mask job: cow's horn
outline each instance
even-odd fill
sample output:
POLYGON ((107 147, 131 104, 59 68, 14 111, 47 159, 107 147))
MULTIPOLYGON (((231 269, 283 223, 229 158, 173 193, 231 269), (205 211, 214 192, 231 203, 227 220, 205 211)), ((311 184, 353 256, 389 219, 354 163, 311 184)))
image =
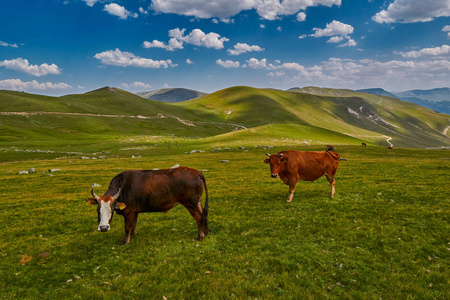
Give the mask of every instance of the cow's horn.
POLYGON ((282 157, 283 157, 283 153, 280 153, 279 156, 282 157))
POLYGON ((92 188, 91 193, 93 197, 97 200, 99 200, 100 197, 95 194, 94 189, 95 188, 92 188))
POLYGON ((120 195, 121 190, 119 187, 119 191, 116 193, 117 194, 113 196, 113 201, 115 201, 120 195))
POLYGON ((268 153, 266 153, 266 156, 270 157, 270 154, 268 153))

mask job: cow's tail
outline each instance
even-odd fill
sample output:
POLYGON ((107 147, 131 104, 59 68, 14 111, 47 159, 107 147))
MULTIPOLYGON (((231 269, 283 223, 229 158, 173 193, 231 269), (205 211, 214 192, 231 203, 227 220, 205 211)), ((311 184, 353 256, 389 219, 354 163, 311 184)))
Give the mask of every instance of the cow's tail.
POLYGON ((329 151, 327 150, 326 152, 330 154, 334 159, 339 160, 340 160, 340 154, 336 153, 337 152, 329 151))
POLYGON ((200 174, 200 179, 202 180, 205 191, 206 200, 205 201, 205 205, 202 212, 202 224, 205 229, 205 235, 209 232, 207 216, 208 216, 209 206, 209 198, 207 185, 206 180, 203 174, 201 172, 200 174))

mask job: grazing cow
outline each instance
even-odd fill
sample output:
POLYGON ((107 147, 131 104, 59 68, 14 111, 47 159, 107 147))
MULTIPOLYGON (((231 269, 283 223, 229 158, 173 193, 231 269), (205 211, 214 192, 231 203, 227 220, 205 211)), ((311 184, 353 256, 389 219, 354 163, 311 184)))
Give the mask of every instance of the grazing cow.
POLYGON ((330 151, 321 151, 317 152, 309 151, 303 151, 287 150, 272 155, 265 153, 270 157, 263 161, 270 164, 271 173, 271 177, 275 178, 279 175, 281 180, 287 185, 289 185, 289 196, 287 200, 288 202, 292 201, 296 185, 299 180, 308 181, 314 181, 325 175, 331 186, 330 198, 334 197, 335 189, 335 182, 334 177, 338 167, 340 159, 340 155, 338 153, 330 151))
POLYGON ((136 234, 136 227, 138 214, 142 212, 166 212, 180 203, 187 209, 197 222, 198 230, 198 240, 201 241, 209 232, 207 217, 208 213, 208 192, 205 177, 200 171, 186 167, 179 167, 174 169, 154 170, 132 170, 124 171, 116 175, 111 181, 108 189, 103 196, 97 196, 92 188, 91 193, 94 198, 86 198, 86 205, 98 204, 98 231, 105 232, 110 229, 110 223, 115 212, 124 217, 126 234, 124 239, 122 245, 129 243, 131 236, 136 234), (204 209, 201 202, 203 190, 204 186, 206 197, 204 209))
POLYGON ((362 146, 365 147, 367 147, 367 144, 364 142, 362 142, 362 146))

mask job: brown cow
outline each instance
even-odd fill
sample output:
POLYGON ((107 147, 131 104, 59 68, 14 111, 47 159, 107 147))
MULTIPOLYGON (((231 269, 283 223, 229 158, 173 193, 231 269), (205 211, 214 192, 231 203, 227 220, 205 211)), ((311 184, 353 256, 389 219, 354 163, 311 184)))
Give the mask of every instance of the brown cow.
POLYGON ((338 153, 330 151, 320 151, 316 152, 312 151, 302 151, 288 150, 286 151, 282 151, 276 154, 265 154, 270 157, 264 160, 265 163, 270 163, 271 175, 274 179, 279 175, 281 180, 287 185, 289 185, 289 196, 287 200, 288 202, 292 201, 296 185, 299 180, 306 181, 314 181, 325 175, 331 186, 330 198, 334 197, 335 189, 335 182, 334 177, 338 167, 340 159, 340 155, 338 153))
POLYGON ((166 212, 177 205, 180 204, 186 207, 197 223, 198 229, 198 240, 201 241, 209 232, 207 217, 208 213, 208 191, 204 175, 199 171, 186 167, 179 167, 179 168, 159 170, 132 170, 124 171, 116 175, 111 181, 108 189, 103 196, 97 196, 92 188, 91 193, 94 198, 86 198, 86 205, 97 204, 98 220, 99 223, 98 230, 104 233, 110 229, 110 223, 115 211, 124 217, 126 234, 124 239, 122 245, 129 243, 131 236, 136 234, 136 227, 138 214, 142 212, 166 212), (204 209, 201 202, 203 190, 204 186, 206 197, 204 209))
POLYGON ((367 147, 367 144, 364 142, 363 142, 360 144, 364 147, 367 147))

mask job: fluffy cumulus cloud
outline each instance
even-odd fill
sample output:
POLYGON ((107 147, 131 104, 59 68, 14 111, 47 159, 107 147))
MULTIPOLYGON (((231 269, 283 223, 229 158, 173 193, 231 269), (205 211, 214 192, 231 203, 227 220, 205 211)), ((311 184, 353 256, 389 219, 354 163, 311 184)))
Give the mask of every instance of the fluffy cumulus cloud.
POLYGON ((386 9, 379 12, 372 18, 375 22, 382 23, 403 23, 426 22, 432 21, 434 18, 441 17, 446 17, 450 16, 450 5, 449 0, 395 0, 386 9))
POLYGON ((422 61, 407 60, 407 61, 394 60, 383 62, 369 59, 359 60, 332 58, 322 63, 322 71, 327 75, 331 82, 338 84, 346 84, 352 86, 382 86, 386 88, 401 89, 407 82, 408 86, 416 85, 422 82, 435 82, 436 85, 440 85, 449 80, 450 61, 445 59, 422 61))
POLYGON ((186 58, 186 63, 189 64, 194 64, 193 60, 192 62, 189 58, 187 60, 186 58))
POLYGON ((306 20, 306 14, 303 12, 301 12, 297 14, 296 18, 298 22, 301 22, 306 20))
POLYGON ((125 9, 126 8, 115 3, 110 3, 112 4, 107 4, 104 6, 104 10, 108 12, 108 13, 112 15, 117 16, 121 19, 126 19, 129 17, 137 18, 139 16, 135 13, 132 13, 125 9))
POLYGON ((223 61, 221 59, 217 59, 219 60, 216 60, 216 64, 217 64, 225 68, 239 68, 240 64, 238 61, 233 61, 229 60, 223 61))
POLYGON ((8 79, 4 80, 0 80, 0 88, 4 89, 20 91, 24 91, 37 90, 41 91, 46 90, 59 90, 70 89, 73 87, 65 83, 54 83, 50 82, 40 83, 35 80, 27 82, 25 82, 20 79, 8 79))
POLYGON ((84 0, 82 1, 86 2, 87 5, 91 7, 97 2, 100 0, 84 0))
MULTIPOLYGON (((400 89, 409 89, 413 86, 421 84, 425 82, 433 86, 438 86, 447 85, 450 80, 450 62, 447 58, 443 56, 446 50, 439 47, 431 52, 436 55, 427 60, 427 59, 408 58, 407 60, 395 60, 381 61, 369 59, 364 59, 360 60, 350 59, 331 58, 316 65, 308 67, 302 65, 296 62, 283 62, 276 60, 270 63, 266 58, 260 59, 253 58, 246 60, 246 64, 240 64, 238 61, 234 62, 234 67, 239 67, 268 71, 267 75, 277 84, 296 85, 300 82, 305 85, 312 84, 340 88, 358 88, 370 86, 379 86, 389 89, 399 90, 400 89)), ((420 53, 429 52, 428 50, 420 53)))
POLYGON ((51 74, 56 75, 61 74, 61 69, 57 65, 53 64, 50 65, 46 63, 39 65, 31 65, 27 59, 19 58, 15 58, 17 59, 0 61, 0 67, 3 67, 17 71, 24 72, 31 75, 38 77, 51 74))
POLYGON ((18 45, 16 44, 11 44, 1 41, 0 42, 0 46, 9 47, 18 48, 18 45))
POLYGON ((193 16, 199 18, 215 18, 227 19, 237 14, 242 11, 255 9, 260 17, 264 19, 273 20, 277 19, 284 15, 290 15, 298 13, 300 10, 304 10, 308 7, 322 5, 326 6, 341 5, 342 0, 252 0, 196 0, 192 1, 174 0, 153 0, 151 8, 156 12, 171 13, 188 16, 193 16))
POLYGON ((124 67, 128 67, 153 68, 165 68, 178 66, 175 64, 173 64, 171 60, 154 60, 146 58, 142 58, 135 55, 129 52, 123 52, 118 49, 97 53, 93 58, 99 59, 103 64, 108 65, 124 67))
POLYGON ((450 38, 450 25, 447 25, 443 27, 442 30, 443 32, 447 32, 447 37, 450 38))
POLYGON ((398 54, 406 58, 417 58, 427 56, 439 56, 450 57, 450 46, 448 45, 443 45, 440 47, 428 48, 424 48, 418 51, 402 52, 395 52, 393 53, 398 54))
POLYGON ((330 37, 327 42, 330 43, 339 43, 346 39, 348 40, 344 43, 339 45, 339 47, 347 47, 356 46, 357 44, 349 35, 353 33, 354 29, 353 26, 334 20, 327 24, 325 28, 313 28, 314 33, 307 35, 303 35, 299 36, 299 39, 303 39, 308 36, 317 38, 324 37, 330 37))
POLYGON ((354 29, 351 25, 345 24, 341 22, 334 20, 330 23, 328 23, 324 29, 317 28, 313 28, 313 31, 316 31, 310 36, 314 37, 318 37, 339 36, 345 36, 353 33, 354 29))
POLYGON ((259 46, 255 45, 253 45, 251 46, 245 43, 237 43, 234 47, 233 49, 228 49, 227 51, 229 55, 239 55, 248 52, 252 52, 254 51, 259 52, 265 50, 259 46))
POLYGON ((122 87, 126 89, 130 89, 129 88, 137 90, 147 89, 151 88, 151 85, 146 83, 136 81, 130 84, 124 83, 121 84, 121 88, 122 87))
POLYGON ((230 40, 225 37, 221 37, 219 34, 212 32, 206 34, 202 30, 198 29, 194 29, 186 36, 185 33, 186 29, 174 28, 176 29, 169 30, 168 34, 170 38, 171 38, 167 44, 163 42, 156 40, 151 41, 153 42, 144 41, 143 46, 146 48, 163 48, 169 51, 173 51, 179 49, 183 49, 185 43, 208 48, 213 48, 219 50, 224 48, 224 43, 230 40))

